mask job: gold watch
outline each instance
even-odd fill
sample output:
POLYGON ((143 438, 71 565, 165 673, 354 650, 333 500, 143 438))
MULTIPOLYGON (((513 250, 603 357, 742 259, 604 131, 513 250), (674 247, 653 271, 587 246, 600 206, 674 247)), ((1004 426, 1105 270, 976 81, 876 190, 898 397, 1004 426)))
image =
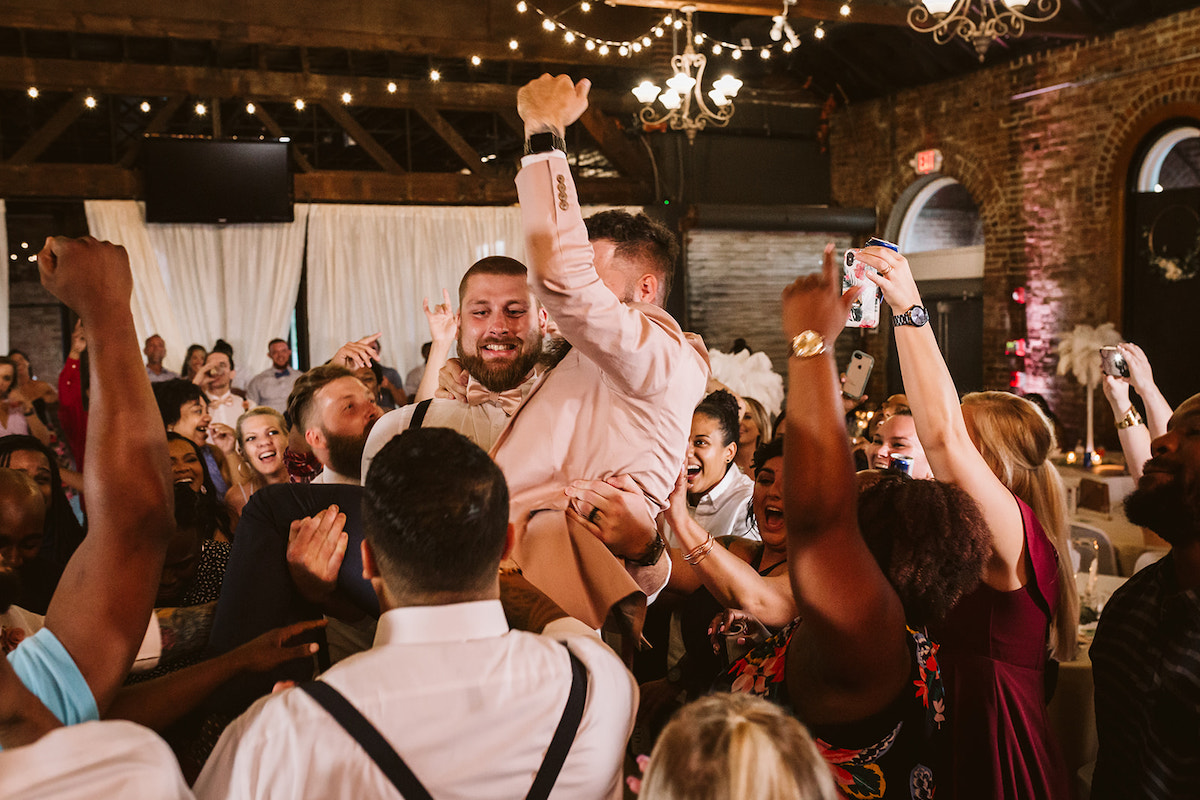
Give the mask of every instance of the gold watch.
POLYGON ((810 329, 797 334, 791 341, 791 355, 796 358, 807 359, 824 353, 826 349, 823 335, 810 329))

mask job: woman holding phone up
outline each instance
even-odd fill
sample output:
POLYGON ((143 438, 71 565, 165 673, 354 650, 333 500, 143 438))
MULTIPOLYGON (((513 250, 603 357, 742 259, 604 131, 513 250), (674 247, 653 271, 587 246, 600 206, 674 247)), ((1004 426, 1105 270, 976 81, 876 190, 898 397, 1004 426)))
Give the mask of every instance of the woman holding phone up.
POLYGON ((1067 509, 1061 477, 1047 459, 1056 442, 1045 416, 1030 402, 1002 391, 967 394, 960 407, 957 392, 936 341, 907 260, 889 248, 871 247, 859 251, 858 258, 871 267, 867 276, 880 287, 893 315, 894 335, 915 428, 935 478, 959 486, 979 504, 992 533, 991 550, 980 587, 960 601, 942 624, 931 631, 942 644, 941 662, 954 718, 952 782, 942 784, 950 797, 1057 798, 1069 796, 1065 764, 1049 729, 1043 676, 1049 647, 1061 661, 1074 658, 1078 603, 1067 547, 1067 509))

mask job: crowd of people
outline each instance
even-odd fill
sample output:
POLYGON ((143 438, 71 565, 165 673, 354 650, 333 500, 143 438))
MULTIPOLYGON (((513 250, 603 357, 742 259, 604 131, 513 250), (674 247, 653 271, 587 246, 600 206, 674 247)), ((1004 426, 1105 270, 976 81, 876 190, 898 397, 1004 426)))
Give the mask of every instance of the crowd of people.
MULTIPOLYGON (((528 263, 490 255, 467 268, 454 299, 424 307, 431 331, 424 364, 405 377, 381 365, 378 333, 347 343, 322 364, 300 373, 284 338, 266 344, 272 366, 241 386, 228 344, 189 347, 178 374, 166 368, 163 338, 152 334, 139 352, 130 306, 132 278, 124 248, 90 239, 50 238, 38 257, 43 284, 79 316, 57 389, 33 378, 23 353, 0 359, 0 609, 0 797, 309 798, 325 797, 802 798, 1069 798, 1069 776, 1047 719, 1048 669, 1075 656, 1079 615, 1054 427, 1036 404, 1007 392, 958 394, 929 325, 907 259, 886 247, 859 251, 890 308, 905 391, 882 402, 864 441, 852 440, 833 350, 856 293, 843 294, 832 244, 819 270, 784 288, 781 333, 790 343, 786 416, 774 421, 754 397, 739 397, 711 379, 704 344, 663 310, 679 250, 673 233, 644 215, 608 210, 583 219, 562 145, 564 131, 586 110, 589 82, 542 76, 517 94, 529 144, 517 179, 528 263)), ((1129 518, 1169 540, 1174 552, 1136 575, 1110 599, 1093 643, 1099 747, 1093 798, 1181 798, 1199 786, 1200 660, 1200 394, 1171 411, 1138 347, 1121 345, 1131 372, 1104 385, 1138 489, 1128 499, 1129 518)))

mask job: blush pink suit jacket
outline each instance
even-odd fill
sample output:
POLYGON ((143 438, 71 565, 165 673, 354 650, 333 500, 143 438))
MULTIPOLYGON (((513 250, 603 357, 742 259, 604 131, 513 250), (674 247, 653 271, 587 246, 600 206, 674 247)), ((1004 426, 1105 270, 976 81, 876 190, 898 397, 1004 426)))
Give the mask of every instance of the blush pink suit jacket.
POLYGON ((574 480, 630 475, 644 491, 650 521, 665 507, 683 462, 694 408, 703 396, 710 368, 701 342, 685 334, 668 312, 649 304, 623 304, 599 279, 567 160, 560 152, 527 157, 517 178, 531 288, 574 349, 536 384, 498 439, 491 453, 505 474, 511 492, 511 519, 518 532, 512 557, 528 578, 572 615, 598 628, 616 604, 637 633, 645 610, 645 598, 618 560, 590 532, 567 526, 565 488, 574 480))

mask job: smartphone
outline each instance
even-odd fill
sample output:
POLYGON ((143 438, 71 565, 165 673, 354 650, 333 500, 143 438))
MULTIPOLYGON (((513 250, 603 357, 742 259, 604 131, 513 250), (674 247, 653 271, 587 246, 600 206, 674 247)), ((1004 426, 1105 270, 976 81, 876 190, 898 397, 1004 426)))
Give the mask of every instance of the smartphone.
POLYGON ((874 357, 860 350, 855 350, 845 371, 846 379, 842 387, 843 394, 847 397, 857 400, 865 393, 866 386, 874 364, 874 357))
POLYGON ((1114 346, 1108 346, 1100 348, 1101 363, 1102 371, 1105 375, 1116 377, 1129 377, 1130 374, 1127 361, 1121 352, 1114 346))
MULTIPOLYGON (((867 287, 854 302, 851 307, 845 327, 872 328, 878 327, 882 297, 882 291, 865 276, 866 271, 874 269, 856 258, 860 249, 850 249, 844 252, 844 268, 842 286, 843 293, 856 285, 867 287)), ((886 247, 898 252, 898 245, 872 236, 864 246, 879 246, 886 247)))

